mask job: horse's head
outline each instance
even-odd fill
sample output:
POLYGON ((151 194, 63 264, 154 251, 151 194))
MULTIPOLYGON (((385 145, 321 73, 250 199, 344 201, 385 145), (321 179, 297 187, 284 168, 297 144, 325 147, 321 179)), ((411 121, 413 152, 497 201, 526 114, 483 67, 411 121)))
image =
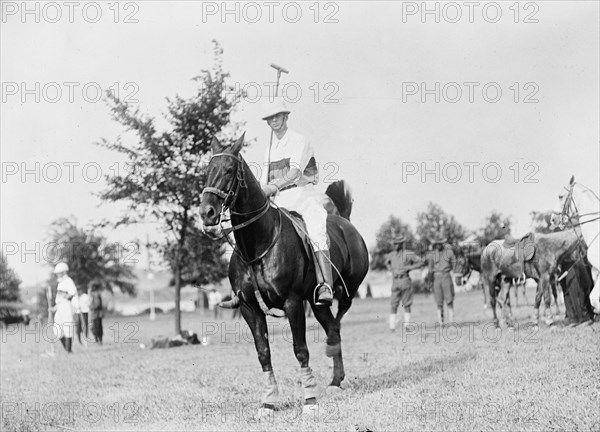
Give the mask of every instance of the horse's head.
POLYGON ((239 153, 244 141, 244 133, 232 146, 228 147, 224 146, 214 137, 211 145, 213 154, 208 165, 207 170, 206 186, 203 191, 199 212, 204 226, 214 226, 220 223, 224 212, 233 205, 236 199, 239 188, 243 182, 242 160, 239 153))
POLYGON ((550 228, 553 229, 558 228, 562 230, 568 222, 571 216, 571 208, 573 191, 575 184, 574 176, 572 176, 570 180, 569 186, 565 187, 564 186, 565 192, 558 195, 558 201, 556 206, 552 212, 550 218, 550 228))

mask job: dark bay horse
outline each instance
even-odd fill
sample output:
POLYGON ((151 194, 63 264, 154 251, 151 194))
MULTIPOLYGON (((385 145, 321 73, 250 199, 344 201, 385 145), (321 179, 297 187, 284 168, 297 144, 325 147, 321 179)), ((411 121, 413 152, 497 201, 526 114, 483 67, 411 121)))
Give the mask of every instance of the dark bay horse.
POLYGON ((339 215, 328 214, 327 229, 330 240, 330 254, 333 266, 334 294, 339 301, 337 314, 334 318, 330 307, 314 305, 313 291, 317 283, 314 262, 305 249, 290 219, 279 209, 273 206, 264 194, 259 183, 240 154, 244 138, 243 134, 231 147, 222 146, 217 139, 213 139, 212 146, 213 155, 207 169, 206 187, 203 192, 200 215, 205 227, 219 226, 224 211, 229 208, 236 249, 229 264, 229 280, 239 299, 242 314, 253 335, 258 356, 266 380, 260 412, 272 410, 278 401, 278 386, 273 372, 265 313, 272 308, 282 309, 289 320, 292 332, 294 353, 300 364, 306 411, 317 402, 316 380, 309 366, 309 353, 306 342, 306 327, 303 300, 309 301, 316 318, 323 327, 327 336, 326 354, 333 359, 333 378, 330 385, 339 388, 345 375, 342 357, 340 332, 341 320, 352 304, 352 300, 368 270, 368 253, 364 240, 348 219, 351 206, 351 195, 339 193, 348 190, 341 181, 329 186, 327 193, 338 208, 339 215))

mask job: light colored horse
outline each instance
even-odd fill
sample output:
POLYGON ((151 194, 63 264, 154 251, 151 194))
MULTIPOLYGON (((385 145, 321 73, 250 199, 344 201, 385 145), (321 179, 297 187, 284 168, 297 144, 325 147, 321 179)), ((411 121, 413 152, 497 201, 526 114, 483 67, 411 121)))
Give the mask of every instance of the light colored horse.
POLYGON ((572 176, 569 186, 565 188, 567 193, 559 195, 559 205, 551 217, 551 226, 557 226, 561 229, 568 228, 572 229, 587 246, 587 258, 592 267, 592 275, 594 282, 594 286, 590 296, 590 301, 595 313, 600 314, 600 237, 600 199, 596 193, 582 184, 576 182, 572 176))

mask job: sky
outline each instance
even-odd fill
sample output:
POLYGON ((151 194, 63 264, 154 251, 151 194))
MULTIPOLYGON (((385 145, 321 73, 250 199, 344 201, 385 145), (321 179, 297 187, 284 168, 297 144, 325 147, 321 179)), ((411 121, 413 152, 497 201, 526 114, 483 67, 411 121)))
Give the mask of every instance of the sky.
MULTIPOLYGON (((30 2, 24 12, 24 3, 3 1, 0 27, 2 99, 0 126, 1 184, 0 234, 3 252, 26 285, 46 279, 49 269, 48 226, 56 218, 73 215, 82 226, 120 215, 124 205, 101 203, 96 194, 105 187, 100 174, 112 175, 128 168, 120 156, 95 144, 102 138, 112 141, 125 132, 111 117, 97 90, 111 88, 165 127, 166 97, 193 95, 196 85, 192 78, 212 66, 212 39, 216 39, 224 49, 223 68, 231 74, 231 81, 249 92, 240 102, 234 119, 245 123, 246 136, 255 140, 245 151, 245 159, 261 165, 270 131, 259 114, 277 74, 270 64, 277 63, 290 71, 282 76, 281 90, 292 111, 288 126, 309 137, 321 169, 321 190, 332 180, 345 179, 351 185, 355 199, 352 220, 370 247, 381 224, 393 214, 415 228, 417 214, 434 201, 471 231, 479 228, 493 209, 511 217, 515 237, 530 230, 530 211, 553 209, 558 194, 571 177, 599 192, 599 3, 591 1, 479 2, 471 8, 463 2, 326 2, 320 3, 270 2, 133 2, 111 3, 77 2, 72 7, 61 3, 30 2)), ((158 223, 103 232, 112 241, 127 244, 135 238, 161 240, 158 223)))

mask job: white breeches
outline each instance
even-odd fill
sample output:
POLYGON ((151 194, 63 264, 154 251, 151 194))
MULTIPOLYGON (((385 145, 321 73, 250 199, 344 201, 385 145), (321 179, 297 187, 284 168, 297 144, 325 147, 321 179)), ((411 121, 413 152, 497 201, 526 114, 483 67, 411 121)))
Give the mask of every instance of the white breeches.
POLYGON ((276 205, 301 214, 306 224, 309 237, 316 251, 329 249, 329 245, 326 227, 327 213, 324 207, 326 196, 316 191, 312 184, 304 187, 298 187, 283 191, 274 197, 274 202, 276 205))

